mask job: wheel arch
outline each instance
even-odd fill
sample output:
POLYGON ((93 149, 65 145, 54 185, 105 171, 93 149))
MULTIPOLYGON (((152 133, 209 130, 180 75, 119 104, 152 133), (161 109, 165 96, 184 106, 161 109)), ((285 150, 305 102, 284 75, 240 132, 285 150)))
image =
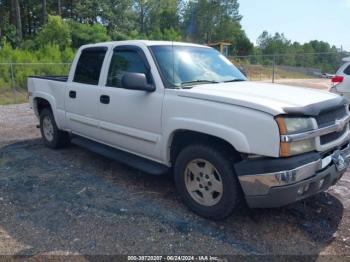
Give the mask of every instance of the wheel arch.
POLYGON ((235 152, 244 153, 250 153, 250 146, 246 136, 238 130, 228 126, 211 122, 196 119, 180 117, 175 117, 168 120, 165 124, 165 128, 163 138, 164 138, 164 142, 162 147, 161 156, 165 163, 171 166, 172 163, 171 152, 175 139, 179 137, 177 136, 182 133, 190 134, 194 134, 192 139, 197 139, 196 135, 201 138, 206 137, 224 143, 232 148, 235 152))
POLYGON ((198 143, 208 143, 214 145, 223 149, 231 154, 234 154, 241 158, 241 154, 231 142, 221 137, 215 135, 197 131, 186 129, 178 129, 173 131, 168 139, 167 161, 170 165, 174 165, 173 164, 181 150, 188 145, 198 143))
POLYGON ((33 108, 35 113, 38 118, 40 118, 40 114, 43 109, 45 108, 49 108, 52 112, 57 126, 60 128, 58 118, 57 120, 56 111, 56 106, 54 98, 48 95, 44 94, 36 94, 36 95, 33 99, 33 108))

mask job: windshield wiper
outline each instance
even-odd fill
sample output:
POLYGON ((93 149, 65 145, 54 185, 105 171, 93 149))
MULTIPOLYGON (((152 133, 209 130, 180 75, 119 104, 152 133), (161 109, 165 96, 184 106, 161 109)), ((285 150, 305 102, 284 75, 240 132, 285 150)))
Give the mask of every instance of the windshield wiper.
POLYGON ((247 81, 243 79, 233 79, 231 80, 224 81, 224 83, 235 82, 247 81))
POLYGON ((197 84, 204 84, 208 83, 211 84, 215 84, 219 83, 218 81, 210 80, 195 80, 193 81, 182 82, 181 84, 181 87, 189 86, 197 84))

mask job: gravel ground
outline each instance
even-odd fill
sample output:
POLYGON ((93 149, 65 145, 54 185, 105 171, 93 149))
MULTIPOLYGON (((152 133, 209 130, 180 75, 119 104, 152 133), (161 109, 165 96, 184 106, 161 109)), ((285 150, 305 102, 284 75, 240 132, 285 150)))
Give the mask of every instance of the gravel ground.
MULTIPOLYGON (((276 78, 275 83, 294 86, 300 87, 300 86, 325 90, 329 90, 331 87, 331 80, 329 79, 324 79, 318 78, 314 79, 315 78, 311 79, 277 79, 276 78)), ((270 82, 271 84, 271 81, 264 81, 266 82, 270 82)))
POLYGON ((314 261, 321 255, 350 255, 350 202, 349 197, 350 175, 349 171, 338 184, 327 192, 284 208, 255 210, 243 209, 240 213, 220 222, 213 222, 194 215, 181 204, 174 188, 174 184, 170 175, 160 177, 148 175, 75 146, 56 151, 45 148, 39 137, 39 133, 35 126, 37 122, 27 103, 22 105, 0 106, 0 254, 25 255, 36 257, 42 254, 79 254, 84 256, 114 254, 211 254, 222 255, 233 254, 315 255, 314 261))

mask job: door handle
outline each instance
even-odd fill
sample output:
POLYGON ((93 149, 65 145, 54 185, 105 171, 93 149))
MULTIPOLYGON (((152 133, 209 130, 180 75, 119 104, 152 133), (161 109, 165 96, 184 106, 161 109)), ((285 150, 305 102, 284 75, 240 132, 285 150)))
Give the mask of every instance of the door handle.
POLYGON ((69 91, 69 97, 75 99, 76 97, 76 91, 69 91))
POLYGON ((106 95, 101 95, 100 98, 100 102, 103 104, 109 104, 110 102, 110 97, 106 95))

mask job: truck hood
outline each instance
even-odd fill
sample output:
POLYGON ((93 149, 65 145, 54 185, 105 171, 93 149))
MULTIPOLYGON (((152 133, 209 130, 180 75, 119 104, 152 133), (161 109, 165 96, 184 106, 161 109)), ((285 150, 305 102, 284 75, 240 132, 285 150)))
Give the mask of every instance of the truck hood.
POLYGON ((287 113, 304 114, 315 115, 326 106, 334 106, 342 102, 339 96, 326 91, 317 90, 315 89, 274 84, 245 81, 246 82, 238 82, 214 84, 197 85, 190 89, 183 89, 179 90, 179 95, 185 97, 200 99, 246 107, 265 112, 275 116, 276 115, 287 113))

